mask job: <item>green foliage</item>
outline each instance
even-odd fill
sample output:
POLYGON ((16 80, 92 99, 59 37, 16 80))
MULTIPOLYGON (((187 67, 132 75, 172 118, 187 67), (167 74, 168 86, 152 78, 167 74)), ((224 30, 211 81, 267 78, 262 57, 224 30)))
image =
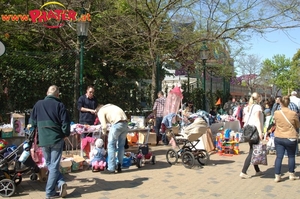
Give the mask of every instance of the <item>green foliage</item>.
POLYGON ((288 94, 289 91, 295 89, 297 86, 296 82, 297 82, 298 77, 294 73, 296 72, 292 70, 292 64, 290 59, 289 58, 285 58, 285 55, 274 55, 271 59, 267 59, 263 61, 263 67, 261 71, 261 76, 267 76, 269 77, 268 81, 271 85, 272 84, 278 88, 278 90, 281 89, 283 94, 288 94))
MULTIPOLYGON (((229 62, 231 51, 228 41, 233 41, 238 44, 250 37, 246 35, 248 30, 261 33, 269 27, 275 28, 284 28, 286 15, 281 15, 294 7, 285 3, 284 10, 276 3, 276 9, 268 2, 236 0, 217 2, 208 1, 178 0, 165 1, 147 0, 140 1, 124 0, 96 0, 94 1, 84 1, 84 8, 92 15, 92 20, 89 30, 89 35, 84 46, 84 87, 90 84, 94 84, 99 102, 108 102, 116 104, 127 110, 135 111, 140 108, 140 100, 143 96, 148 104, 152 104, 148 96, 155 97, 154 91, 159 85, 164 76, 164 72, 157 65, 173 60, 193 70, 199 60, 199 49, 202 41, 206 40, 213 55, 215 48, 227 55, 226 60, 214 68, 209 68, 227 79, 233 75, 233 66, 229 62), (152 79, 152 83, 143 90, 137 88, 135 83, 143 79, 152 79), (157 62, 157 57, 161 58, 157 62), (222 67, 224 63, 226 67, 222 67)), ((74 97, 79 93, 78 76, 79 45, 76 33, 76 23, 72 21, 67 23, 59 29, 47 29, 42 24, 27 22, 4 22, 0 21, 0 39, 7 48, 7 55, 0 57, 1 90, 8 86, 8 93, 1 92, 1 111, 4 112, 31 108, 37 100, 43 98, 49 85, 56 84, 61 87, 61 98, 71 112, 74 113, 75 103, 74 97)), ((0 0, 0 13, 17 14, 27 13, 31 9, 38 9, 44 1, 23 0, 7 1, 0 0)), ((69 9, 78 11, 82 9, 79 1, 67 1, 61 1, 69 9)), ((204 93, 198 90, 191 96, 200 108, 204 93)), ((296 73, 290 74, 293 84, 280 84, 289 88, 295 84, 296 73)), ((292 65, 294 72, 297 68, 296 60, 292 65)), ((288 15, 288 24, 293 16, 288 15)), ((208 96, 215 102, 215 96, 208 96)), ((210 59, 214 59, 211 54, 210 59)))
POLYGON ((194 104, 194 106, 198 111, 199 109, 204 110, 203 104, 204 94, 203 90, 201 89, 196 88, 196 89, 193 90, 191 94, 190 92, 190 98, 189 96, 190 102, 191 100, 194 104))

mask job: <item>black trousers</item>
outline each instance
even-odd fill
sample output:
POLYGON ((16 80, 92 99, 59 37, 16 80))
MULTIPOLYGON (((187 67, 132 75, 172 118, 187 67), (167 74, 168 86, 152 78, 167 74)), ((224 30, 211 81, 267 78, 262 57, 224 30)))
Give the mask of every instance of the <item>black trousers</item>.
MULTIPOLYGON (((253 144, 251 143, 249 143, 249 147, 250 147, 248 155, 244 162, 244 167, 243 165, 242 173, 247 174, 247 171, 251 163, 251 159, 253 151, 253 144)), ((260 170, 258 166, 259 165, 254 165, 254 168, 256 172, 259 172, 260 170)))

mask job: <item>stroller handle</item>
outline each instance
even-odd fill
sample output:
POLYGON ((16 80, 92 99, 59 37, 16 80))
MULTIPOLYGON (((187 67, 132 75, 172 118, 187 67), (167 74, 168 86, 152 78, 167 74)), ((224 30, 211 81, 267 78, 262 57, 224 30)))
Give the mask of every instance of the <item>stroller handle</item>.
POLYGON ((30 143, 29 145, 31 149, 31 143, 33 142, 35 133, 38 133, 35 130, 35 128, 31 128, 26 132, 25 132, 28 136, 28 138, 23 142, 15 149, 8 155, 2 158, 4 159, 0 160, 0 168, 4 166, 8 162, 12 160, 11 158, 16 155, 26 142, 30 143))

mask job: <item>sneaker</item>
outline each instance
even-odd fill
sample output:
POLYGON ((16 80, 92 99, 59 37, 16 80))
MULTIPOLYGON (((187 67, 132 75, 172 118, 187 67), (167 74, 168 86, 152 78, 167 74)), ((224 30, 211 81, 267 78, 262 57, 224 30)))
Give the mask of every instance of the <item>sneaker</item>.
POLYGON ((255 176, 261 176, 265 174, 261 171, 257 172, 256 172, 255 176))
POLYGON ((115 171, 105 170, 100 173, 104 174, 115 174, 115 171))
POLYGON ((63 198, 67 195, 67 184, 66 183, 62 184, 62 186, 60 187, 60 191, 59 196, 63 198))
POLYGON ((252 177, 248 175, 241 172, 239 176, 243 179, 248 179, 252 177))
POLYGON ((53 196, 46 197, 46 199, 49 199, 60 198, 60 194, 58 193, 57 193, 53 196))

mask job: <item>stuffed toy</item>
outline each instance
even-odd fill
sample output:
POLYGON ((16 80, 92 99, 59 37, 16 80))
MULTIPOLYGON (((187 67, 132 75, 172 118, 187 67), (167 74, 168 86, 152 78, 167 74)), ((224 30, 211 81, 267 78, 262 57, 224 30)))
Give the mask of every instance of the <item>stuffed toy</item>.
POLYGON ((91 152, 91 161, 92 171, 95 172, 99 171, 103 171, 106 166, 106 159, 105 154, 106 156, 106 151, 103 146, 104 143, 102 139, 97 139, 95 142, 95 147, 91 152))

